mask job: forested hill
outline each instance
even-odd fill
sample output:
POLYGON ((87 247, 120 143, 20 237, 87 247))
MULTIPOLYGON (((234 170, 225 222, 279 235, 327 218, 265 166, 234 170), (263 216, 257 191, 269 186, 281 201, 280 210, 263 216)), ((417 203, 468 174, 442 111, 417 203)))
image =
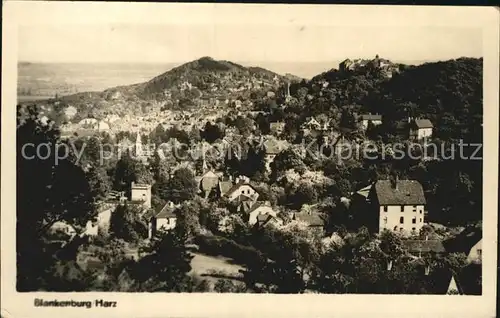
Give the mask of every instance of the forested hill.
POLYGON ((416 67, 409 68, 382 86, 381 103, 373 105, 373 109, 392 118, 395 114, 397 119, 407 114, 413 117, 424 117, 430 119, 435 124, 437 136, 445 138, 468 132, 469 128, 475 126, 481 126, 483 110, 483 99, 482 78, 483 59, 462 58, 445 62, 429 63, 416 67))

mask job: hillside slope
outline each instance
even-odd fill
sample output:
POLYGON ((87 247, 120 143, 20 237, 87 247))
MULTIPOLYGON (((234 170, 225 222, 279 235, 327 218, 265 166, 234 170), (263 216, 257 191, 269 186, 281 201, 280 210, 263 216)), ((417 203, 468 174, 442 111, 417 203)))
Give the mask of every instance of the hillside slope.
POLYGON ((287 78, 268 70, 258 67, 247 67, 228 61, 219 61, 209 57, 203 57, 201 58, 184 64, 166 72, 144 83, 127 87, 122 87, 121 90, 133 94, 142 99, 146 99, 163 100, 167 96, 175 98, 184 96, 178 92, 193 90, 196 98, 200 93, 207 95, 221 96, 245 90, 262 89, 267 87, 274 88, 287 78))

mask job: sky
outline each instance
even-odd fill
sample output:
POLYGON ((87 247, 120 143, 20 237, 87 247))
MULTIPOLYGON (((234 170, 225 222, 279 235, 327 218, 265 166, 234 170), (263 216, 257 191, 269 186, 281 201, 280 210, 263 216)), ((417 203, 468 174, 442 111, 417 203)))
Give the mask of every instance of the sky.
POLYGON ((347 58, 368 58, 377 55, 395 61, 407 61, 440 60, 464 56, 482 57, 482 30, 469 21, 476 21, 473 14, 464 15, 464 11, 439 11, 447 8, 437 8, 424 11, 393 8, 377 10, 381 7, 326 6, 264 5, 247 6, 229 5, 167 6, 159 3, 132 7, 121 4, 121 10, 116 10, 117 6, 91 6, 75 3, 71 6, 55 6, 43 16, 35 11, 24 14, 18 29, 18 57, 19 61, 42 62, 53 62, 182 63, 205 56, 238 62, 291 63, 338 61, 347 58), (466 22, 461 16, 469 18, 466 22))

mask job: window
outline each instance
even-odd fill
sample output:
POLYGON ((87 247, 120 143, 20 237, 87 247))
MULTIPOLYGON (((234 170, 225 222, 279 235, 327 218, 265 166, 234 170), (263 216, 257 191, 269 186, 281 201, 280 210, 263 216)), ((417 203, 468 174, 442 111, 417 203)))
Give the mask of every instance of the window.
POLYGON ((388 224, 387 223, 388 220, 386 216, 384 219, 384 224, 388 224))
POLYGON ((482 249, 477 249, 478 258, 479 257, 483 256, 482 255, 482 249))
POLYGON ((400 224, 403 224, 404 222, 404 217, 400 217, 400 224))
POLYGON ((388 206, 384 206, 383 209, 384 212, 387 212, 388 210, 388 206))
POLYGON ((416 228, 414 227, 412 227, 412 231, 416 231, 416 228))
POLYGON ((417 212, 417 207, 415 204, 413 207, 413 212, 417 212))
POLYGON ((422 218, 420 218, 420 222, 422 222, 422 218))
POLYGON ((404 212, 404 206, 403 205, 399 208, 401 208, 401 212, 404 212))
POLYGON ((241 193, 244 194, 244 190, 242 190, 241 193))
POLYGON ((414 218, 416 217, 412 218, 412 224, 416 224, 416 218, 414 218))

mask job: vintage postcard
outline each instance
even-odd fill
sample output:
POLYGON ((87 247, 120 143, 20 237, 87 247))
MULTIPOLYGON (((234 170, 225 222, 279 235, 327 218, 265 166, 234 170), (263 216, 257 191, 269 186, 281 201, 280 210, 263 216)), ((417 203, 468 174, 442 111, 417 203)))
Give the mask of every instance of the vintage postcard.
POLYGON ((496 296, 498 149, 499 11, 493 8, 447 7, 226 4, 55 2, 8 2, 4 2, 2 60, 2 317, 98 316, 163 317, 307 316, 320 317, 345 316, 494 317, 496 296))

